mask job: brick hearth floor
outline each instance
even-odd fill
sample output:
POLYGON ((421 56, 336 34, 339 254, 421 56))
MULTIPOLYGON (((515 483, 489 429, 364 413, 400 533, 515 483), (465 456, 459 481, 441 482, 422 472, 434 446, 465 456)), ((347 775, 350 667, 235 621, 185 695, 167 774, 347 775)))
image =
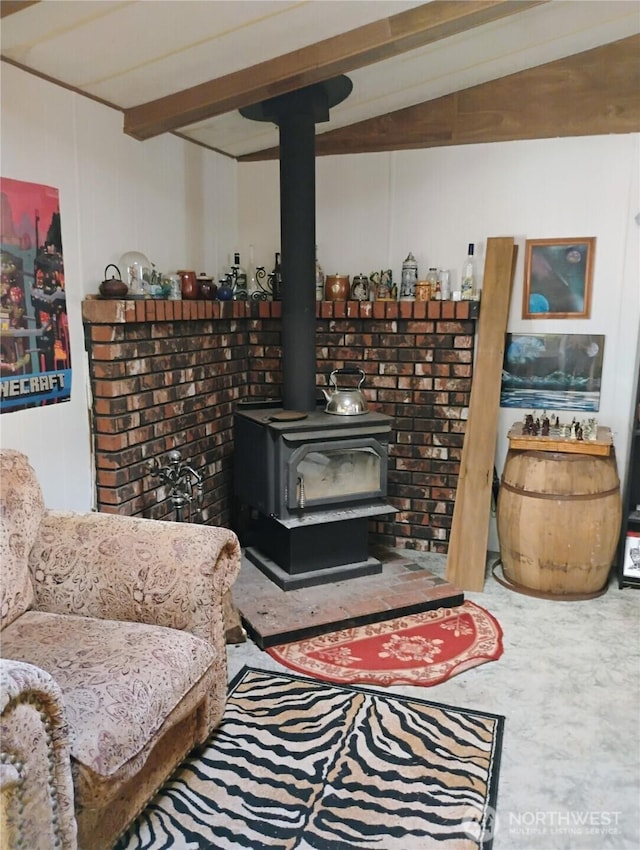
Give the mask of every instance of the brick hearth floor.
POLYGON ((370 553, 383 563, 383 571, 377 575, 361 577, 307 588, 283 591, 244 556, 240 572, 233 589, 233 596, 249 635, 260 649, 332 631, 384 620, 441 607, 452 607, 465 601, 463 592, 429 570, 424 564, 424 554, 420 566, 409 558, 388 550, 377 550, 370 553))

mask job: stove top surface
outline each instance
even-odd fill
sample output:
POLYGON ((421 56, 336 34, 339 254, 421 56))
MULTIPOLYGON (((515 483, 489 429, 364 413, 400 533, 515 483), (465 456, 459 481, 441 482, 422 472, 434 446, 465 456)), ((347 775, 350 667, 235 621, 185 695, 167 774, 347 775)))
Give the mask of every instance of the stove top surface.
POLYGON ((297 431, 307 431, 329 430, 349 428, 366 428, 372 426, 384 426, 390 429, 393 419, 385 414, 372 411, 354 415, 329 414, 324 411, 325 402, 320 403, 315 411, 308 412, 287 410, 282 407, 279 399, 261 401, 240 402, 236 409, 236 414, 257 423, 262 424, 278 431, 287 431, 293 429, 297 431))

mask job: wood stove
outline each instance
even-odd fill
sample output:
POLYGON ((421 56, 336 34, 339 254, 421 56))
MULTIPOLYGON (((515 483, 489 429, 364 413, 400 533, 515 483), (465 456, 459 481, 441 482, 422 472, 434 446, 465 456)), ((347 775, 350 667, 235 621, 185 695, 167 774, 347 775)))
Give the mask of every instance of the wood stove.
POLYGON ((351 416, 326 414, 322 406, 313 411, 301 413, 285 410, 275 401, 249 401, 239 405, 234 418, 234 488, 237 500, 251 510, 250 535, 253 545, 245 547, 245 555, 260 569, 285 590, 378 573, 382 568, 381 562, 368 555, 368 523, 371 518, 395 512, 395 508, 386 503, 389 435, 392 423, 388 416, 374 412, 351 416))
POLYGON ((349 417, 324 412, 324 401, 318 406, 316 385, 315 218, 315 123, 329 120, 329 110, 350 95, 352 83, 346 76, 339 76, 239 110, 248 119, 275 123, 279 126, 280 154, 280 200, 282 272, 282 354, 283 376, 282 400, 240 404, 234 416, 235 502, 250 508, 252 545, 244 547, 246 556, 281 587, 286 590, 381 572, 382 563, 368 556, 367 539, 370 518, 396 511, 385 502, 388 458, 389 416, 367 412, 349 417))

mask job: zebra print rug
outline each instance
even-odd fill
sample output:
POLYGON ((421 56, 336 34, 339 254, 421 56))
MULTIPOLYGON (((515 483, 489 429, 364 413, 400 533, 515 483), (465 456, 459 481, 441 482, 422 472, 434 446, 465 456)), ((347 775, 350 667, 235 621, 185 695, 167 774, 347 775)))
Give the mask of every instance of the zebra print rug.
POLYGON ((333 685, 302 677, 245 667, 232 682, 223 721, 207 742, 181 765, 114 850, 339 850, 425 850, 435 847, 445 850, 489 850, 492 842, 504 717, 358 687, 333 685))

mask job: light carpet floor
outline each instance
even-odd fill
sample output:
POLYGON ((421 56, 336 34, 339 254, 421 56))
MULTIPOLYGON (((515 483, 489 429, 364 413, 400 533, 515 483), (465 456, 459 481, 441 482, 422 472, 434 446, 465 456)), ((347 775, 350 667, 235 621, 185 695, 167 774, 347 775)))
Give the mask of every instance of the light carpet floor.
MULTIPOLYGON (((498 661, 472 669, 428 690, 428 698, 452 705, 468 706, 506 716, 494 850, 638 850, 640 846, 640 589, 630 588, 619 590, 614 580, 603 597, 578 603, 528 598, 500 586, 488 573, 483 593, 465 592, 465 596, 493 613, 504 631, 504 653, 498 661)), ((245 665, 284 671, 288 670, 250 642, 228 648, 230 677, 245 665)), ((446 556, 410 551, 410 557, 443 578, 446 570, 446 556)), ((424 688, 396 685, 390 690, 401 695, 425 697, 424 688)))

